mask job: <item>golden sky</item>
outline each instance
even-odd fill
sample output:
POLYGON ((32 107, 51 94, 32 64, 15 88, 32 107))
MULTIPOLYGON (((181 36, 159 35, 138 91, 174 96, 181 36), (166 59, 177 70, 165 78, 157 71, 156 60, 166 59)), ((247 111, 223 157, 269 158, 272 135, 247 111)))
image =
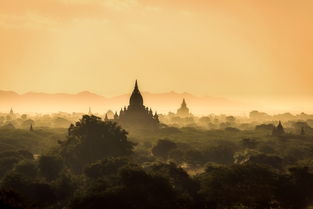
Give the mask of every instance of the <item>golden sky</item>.
POLYGON ((297 95, 303 97, 313 97, 313 0, 151 0, 0 0, 0 89, 16 91, 20 93, 31 91, 52 93, 56 92, 75 93, 87 90, 103 95, 112 96, 129 92, 135 79, 139 79, 141 85, 146 92, 164 92, 169 91, 188 92, 198 95, 251 98, 260 97, 290 97, 297 95))

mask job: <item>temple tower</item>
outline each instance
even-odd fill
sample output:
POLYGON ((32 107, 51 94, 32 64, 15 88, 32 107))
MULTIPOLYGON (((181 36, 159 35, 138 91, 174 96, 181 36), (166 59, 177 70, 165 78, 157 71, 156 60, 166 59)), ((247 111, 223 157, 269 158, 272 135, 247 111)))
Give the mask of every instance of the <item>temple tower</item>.
POLYGON ((126 107, 122 108, 119 115, 115 114, 114 116, 114 120, 118 122, 123 128, 130 129, 134 128, 135 129, 146 129, 157 128, 159 125, 159 120, 157 115, 152 113, 154 112, 153 111, 147 107, 144 106, 144 103, 143 98, 139 89, 137 80, 136 80, 134 88, 129 100, 129 104, 127 108, 126 107))
POLYGON ((185 99, 183 99, 181 106, 177 111, 177 116, 182 117, 189 117, 190 115, 189 108, 187 106, 185 99))

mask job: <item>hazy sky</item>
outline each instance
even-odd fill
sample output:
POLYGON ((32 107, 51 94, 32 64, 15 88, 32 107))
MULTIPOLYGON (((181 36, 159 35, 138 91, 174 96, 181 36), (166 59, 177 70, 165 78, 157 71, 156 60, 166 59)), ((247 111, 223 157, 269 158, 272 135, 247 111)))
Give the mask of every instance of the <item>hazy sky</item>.
POLYGON ((179 92, 188 92, 199 95, 235 97, 284 96, 300 95, 304 97, 312 97, 313 91, 313 0, 307 0, 149 0, 0 0, 0 89, 16 91, 22 93, 30 91, 75 93, 86 90, 108 96, 113 96, 128 92, 132 87, 135 79, 139 79, 141 87, 150 92, 164 92, 173 90, 179 92))

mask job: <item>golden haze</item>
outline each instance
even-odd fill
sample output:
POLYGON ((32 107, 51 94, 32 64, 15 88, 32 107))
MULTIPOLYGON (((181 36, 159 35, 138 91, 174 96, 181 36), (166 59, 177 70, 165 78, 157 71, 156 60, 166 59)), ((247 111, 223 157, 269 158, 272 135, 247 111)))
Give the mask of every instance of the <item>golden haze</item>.
POLYGON ((74 93, 87 90, 106 96, 114 96, 130 92, 135 79, 139 79, 143 90, 156 93, 172 91, 189 92, 196 95, 219 96, 255 104, 261 109, 270 110, 310 111, 312 106, 313 84, 312 80, 313 74, 313 1, 305 0, 296 1, 288 0, 240 1, 224 0, 219 1, 207 0, 168 0, 36 0, 21 1, 17 0, 0 0, 0 89, 16 91, 21 94, 29 91, 53 93, 57 92, 74 93))

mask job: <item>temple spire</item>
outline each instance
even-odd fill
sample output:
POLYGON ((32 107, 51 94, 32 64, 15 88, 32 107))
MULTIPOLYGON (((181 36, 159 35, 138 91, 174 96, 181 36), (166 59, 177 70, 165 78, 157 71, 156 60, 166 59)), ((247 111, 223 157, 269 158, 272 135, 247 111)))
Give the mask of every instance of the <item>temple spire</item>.
POLYGON ((275 125, 272 132, 273 137, 274 136, 280 136, 284 134, 285 132, 281 122, 280 120, 276 128, 275 125))
POLYGON ((105 114, 105 118, 104 121, 109 121, 108 116, 109 115, 105 114))
POLYGON ((137 79, 136 78, 135 85, 135 90, 139 90, 138 85, 137 79))
POLYGON ((138 83, 136 79, 135 84, 135 86, 131 96, 130 99, 130 106, 137 108, 141 108, 143 105, 143 99, 138 87, 138 83))
POLYGON ((116 112, 114 116, 114 121, 117 122, 122 125, 122 127, 127 129, 130 128, 130 129, 135 128, 143 129, 158 128, 160 122, 159 122, 157 113, 153 114, 152 110, 145 106, 144 106, 143 102, 143 98, 140 92, 138 85, 138 80, 135 80, 132 93, 129 100, 129 104, 127 108, 126 107, 122 108, 119 115, 118 116, 116 112))
POLYGON ((184 97, 183 100, 181 104, 181 106, 177 111, 177 115, 180 117, 188 117, 190 116, 189 109, 187 106, 185 99, 184 97))
POLYGON ((188 106, 186 104, 185 98, 183 98, 183 101, 181 106, 184 107, 188 106))
POLYGON ((116 111, 114 115, 114 120, 117 120, 118 119, 118 115, 116 111))

